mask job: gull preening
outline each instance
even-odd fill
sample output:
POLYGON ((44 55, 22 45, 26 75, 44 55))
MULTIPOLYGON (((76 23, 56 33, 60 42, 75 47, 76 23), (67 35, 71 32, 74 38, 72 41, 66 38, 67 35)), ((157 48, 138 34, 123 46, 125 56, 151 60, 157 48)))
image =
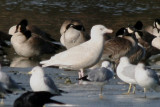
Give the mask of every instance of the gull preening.
POLYGON ((92 27, 91 32, 91 39, 81 44, 71 48, 67 50, 57 54, 56 55, 51 57, 50 59, 45 61, 41 61, 40 64, 42 64, 43 67, 52 66, 58 66, 62 68, 64 68, 76 70, 80 70, 79 74, 79 78, 83 77, 84 75, 83 70, 86 68, 88 68, 96 64, 100 59, 101 58, 104 46, 104 39, 103 35, 106 33, 111 33, 114 31, 110 29, 109 29, 102 25, 96 25, 92 27))

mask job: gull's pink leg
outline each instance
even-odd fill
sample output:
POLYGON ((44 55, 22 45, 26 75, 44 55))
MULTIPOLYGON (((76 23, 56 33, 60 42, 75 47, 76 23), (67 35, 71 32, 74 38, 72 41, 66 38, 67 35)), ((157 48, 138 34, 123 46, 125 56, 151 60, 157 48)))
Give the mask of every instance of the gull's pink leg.
POLYGON ((84 73, 83 69, 80 69, 81 77, 84 77, 84 73))
POLYGON ((81 77, 81 72, 79 70, 78 75, 80 79, 81 77))

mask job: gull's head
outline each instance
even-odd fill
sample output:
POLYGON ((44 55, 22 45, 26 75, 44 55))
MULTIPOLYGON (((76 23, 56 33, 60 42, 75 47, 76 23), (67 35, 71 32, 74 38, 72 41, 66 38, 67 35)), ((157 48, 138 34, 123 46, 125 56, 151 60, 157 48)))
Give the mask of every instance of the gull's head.
POLYGON ((111 65, 109 61, 103 61, 101 67, 105 67, 106 68, 111 66, 111 65))
POLYGON ((120 58, 120 63, 125 64, 129 64, 129 60, 128 57, 125 56, 120 58))
POLYGON ((42 68, 43 67, 37 66, 35 67, 29 72, 28 73, 28 74, 35 75, 42 75, 43 77, 44 73, 44 72, 42 68))
POLYGON ((107 33, 112 33, 114 31, 111 29, 106 28, 104 25, 94 25, 91 30, 91 38, 98 35, 102 35, 102 36, 107 33))

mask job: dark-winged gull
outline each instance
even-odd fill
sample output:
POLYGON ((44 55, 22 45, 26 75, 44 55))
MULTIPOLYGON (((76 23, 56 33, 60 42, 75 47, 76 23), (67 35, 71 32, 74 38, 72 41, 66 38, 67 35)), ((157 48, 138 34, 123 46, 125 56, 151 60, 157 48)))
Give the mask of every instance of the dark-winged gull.
POLYGON ((133 94, 134 92, 135 94, 135 86, 137 83, 135 79, 135 69, 136 65, 130 64, 128 57, 121 57, 120 60, 120 62, 118 66, 117 67, 117 71, 116 69, 117 75, 122 81, 123 81, 129 84, 129 88, 127 93, 123 93, 126 94, 128 94, 126 95, 130 94, 130 91, 132 87, 133 84, 134 86, 133 94))
POLYGON ((146 66, 142 63, 140 63, 136 66, 135 71, 135 78, 139 86, 140 85, 143 89, 144 87, 144 91, 145 97, 146 99, 146 92, 148 89, 152 89, 158 92, 160 91, 160 81, 157 74, 154 70, 144 67, 146 66))
POLYGON ((28 74, 32 74, 30 78, 30 86, 32 90, 36 92, 37 91, 47 91, 53 94, 58 94, 59 96, 60 92, 60 91, 56 86, 54 82, 49 76, 45 74, 42 67, 38 66, 34 67, 29 73, 28 71, 28 74))
POLYGON ((99 68, 97 68, 89 70, 89 71, 88 75, 85 76, 79 79, 79 80, 83 80, 86 81, 99 83, 101 85, 100 98, 103 98, 102 93, 103 87, 106 83, 107 82, 112 78, 113 78, 114 74, 113 70, 109 61, 103 61, 101 67, 99 68))
POLYGON ((62 68, 64 68, 76 70, 80 70, 79 77, 80 78, 84 76, 83 70, 92 66, 97 63, 100 59, 102 55, 104 44, 104 39, 103 35, 106 33, 110 33, 114 32, 110 29, 107 29, 105 26, 101 25, 96 25, 92 27, 91 32, 91 39, 81 44, 71 48, 67 50, 53 56, 48 60, 44 61, 41 61, 40 64, 42 64, 43 67, 52 66, 58 66, 62 68))

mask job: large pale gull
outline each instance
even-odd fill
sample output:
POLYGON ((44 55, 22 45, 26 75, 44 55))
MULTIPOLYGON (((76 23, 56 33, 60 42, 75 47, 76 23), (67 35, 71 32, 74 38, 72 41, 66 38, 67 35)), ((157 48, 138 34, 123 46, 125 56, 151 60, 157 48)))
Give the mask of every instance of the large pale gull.
POLYGON ((79 78, 80 78, 84 76, 83 69, 90 67, 97 63, 100 59, 102 55, 104 44, 104 39, 103 35, 106 33, 110 33, 114 32, 110 29, 107 29, 105 26, 101 25, 96 25, 92 27, 91 32, 91 39, 77 46, 71 48, 67 50, 53 56, 48 60, 44 61, 41 61, 40 64, 42 64, 43 67, 52 66, 58 66, 62 68, 64 68, 76 70, 80 70, 79 74, 79 78))

